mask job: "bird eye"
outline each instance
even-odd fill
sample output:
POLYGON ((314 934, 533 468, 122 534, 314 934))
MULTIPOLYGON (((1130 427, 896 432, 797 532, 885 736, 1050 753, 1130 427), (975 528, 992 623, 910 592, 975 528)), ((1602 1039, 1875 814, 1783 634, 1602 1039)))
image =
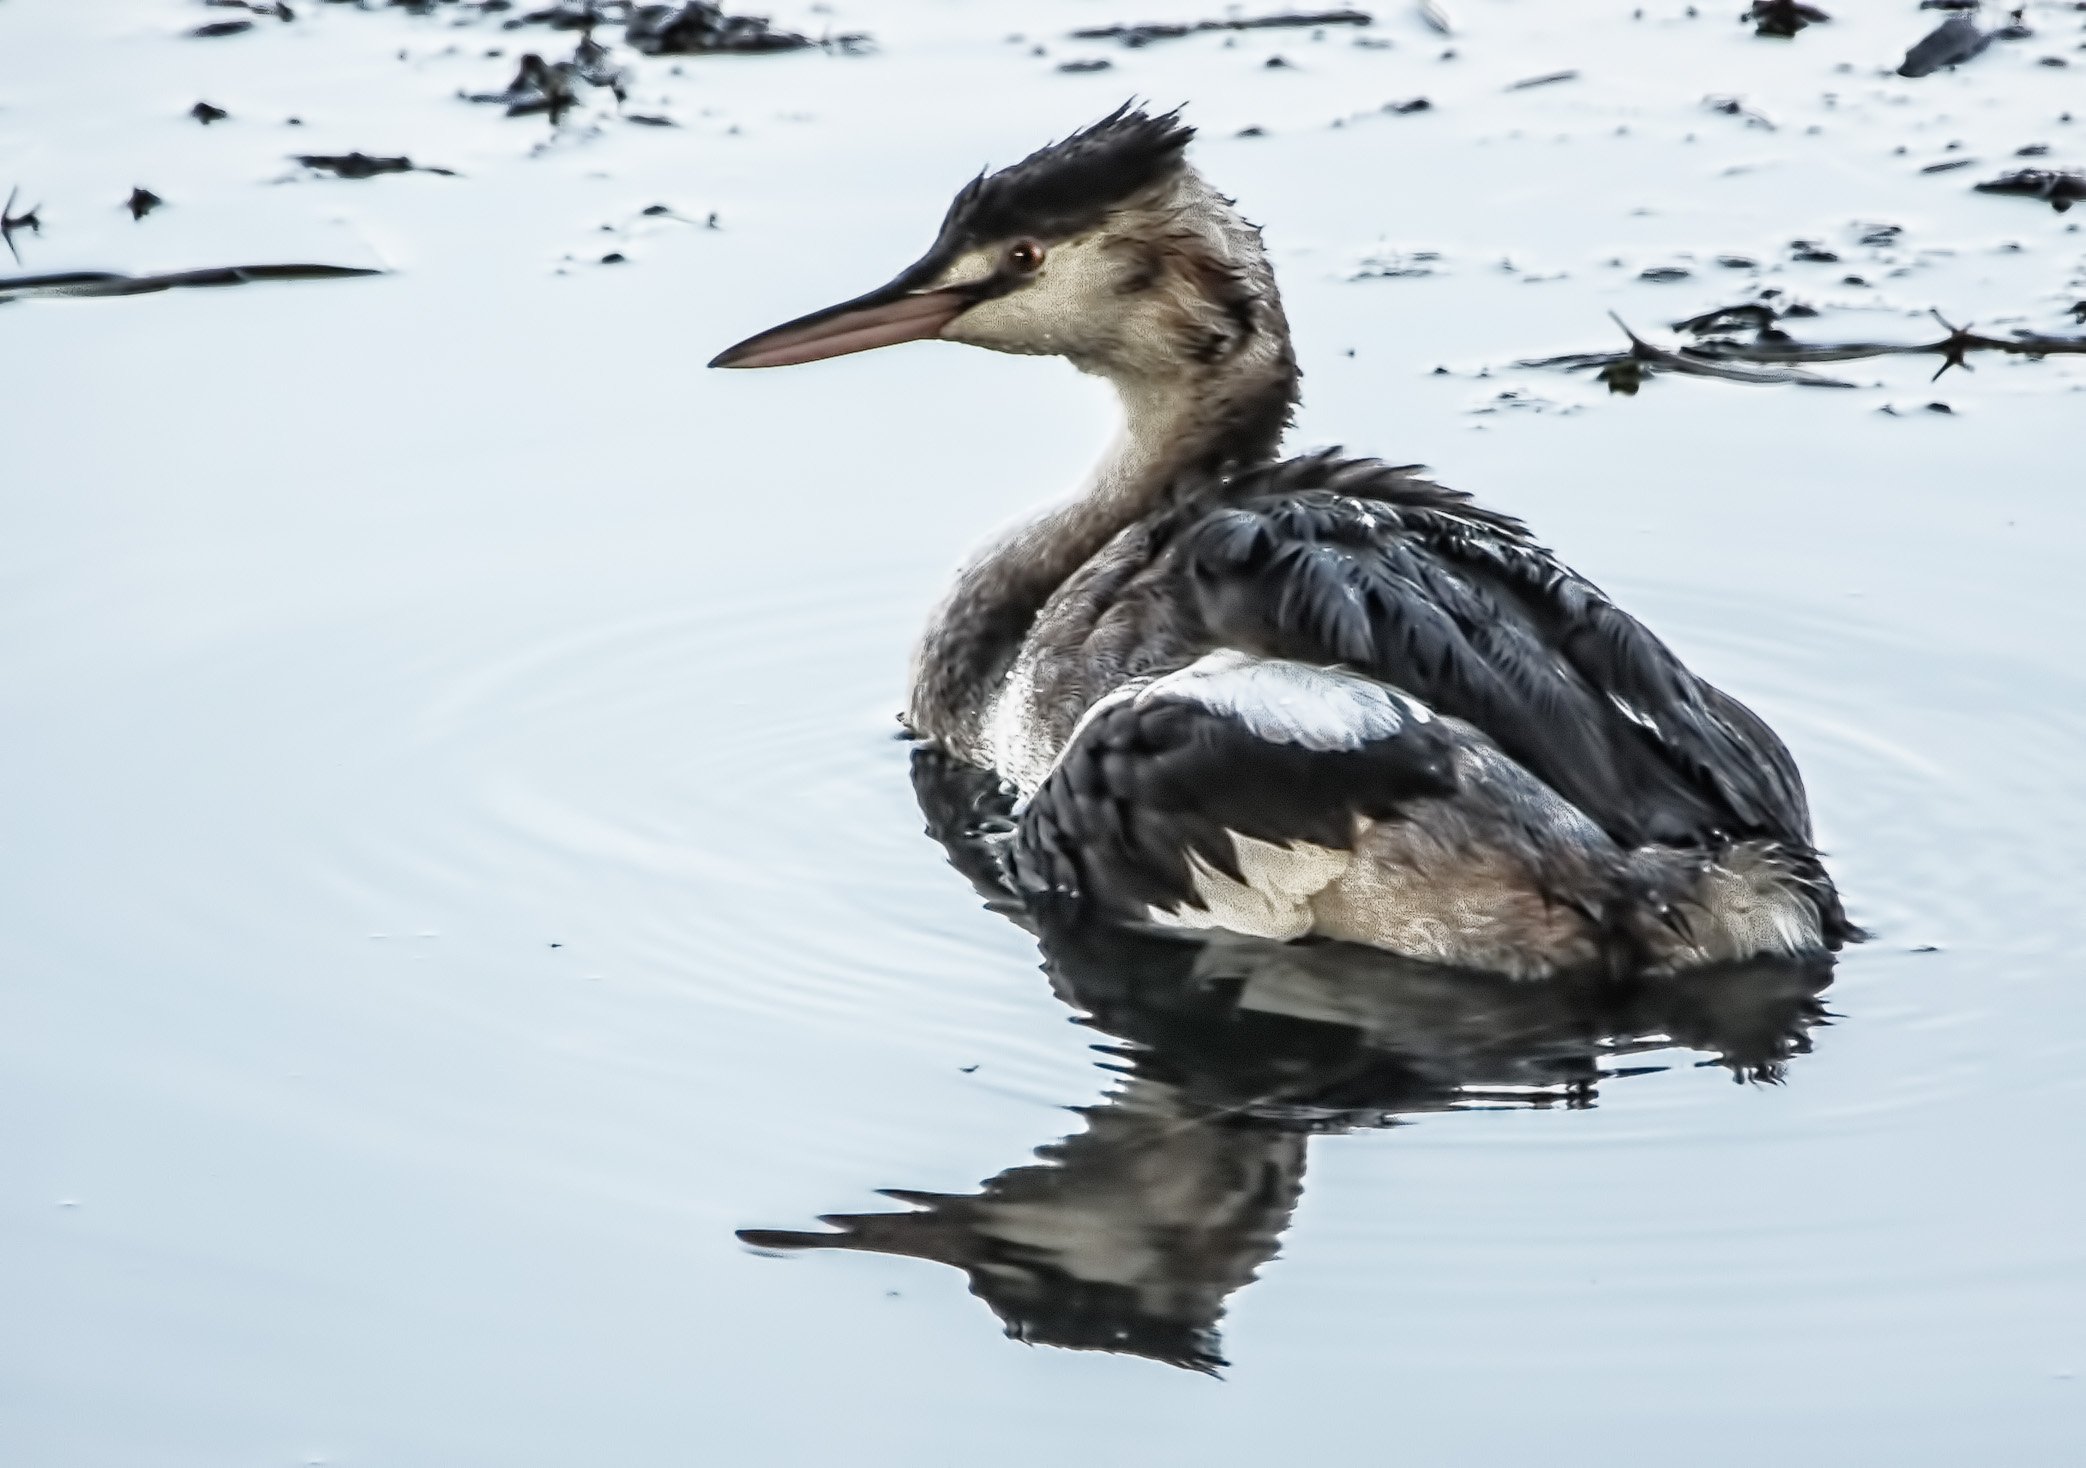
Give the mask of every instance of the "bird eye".
POLYGON ((1023 240, 1010 246, 1006 254, 1006 261, 1011 268, 1022 273, 1032 273, 1041 267, 1044 257, 1044 249, 1034 242, 1023 240))

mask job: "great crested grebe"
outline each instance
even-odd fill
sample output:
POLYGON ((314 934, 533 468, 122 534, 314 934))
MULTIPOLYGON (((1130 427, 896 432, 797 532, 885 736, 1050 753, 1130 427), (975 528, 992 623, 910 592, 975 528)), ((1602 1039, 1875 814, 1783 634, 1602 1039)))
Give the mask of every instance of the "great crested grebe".
POLYGON ((753 336, 717 356, 713 367, 781 367, 929 337, 1065 359, 1115 385, 1127 421, 1082 493, 1011 533, 962 570, 916 648, 906 722, 915 735, 1004 778, 1022 798, 1007 860, 1018 886, 1106 915, 1277 938, 1342 938, 1437 962, 1525 975, 1616 963, 1654 969, 1836 948, 1856 936, 1813 844, 1805 793, 1790 754, 1759 717, 1688 670, 1657 638, 1531 538, 1524 525, 1405 469, 1330 453, 1276 460, 1300 387, 1286 321, 1259 233, 1184 160, 1191 127, 1126 105, 1088 128, 961 189, 928 253, 879 290, 753 336))

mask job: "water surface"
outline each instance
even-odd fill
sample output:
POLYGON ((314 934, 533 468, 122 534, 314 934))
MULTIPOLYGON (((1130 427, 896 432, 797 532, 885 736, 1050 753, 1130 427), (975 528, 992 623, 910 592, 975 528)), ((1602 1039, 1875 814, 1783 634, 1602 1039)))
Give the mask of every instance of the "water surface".
POLYGON ((1789 324, 1814 339, 1933 335, 1931 318, 2061 331, 2086 285, 2079 216, 1969 190, 2032 143, 2079 167, 2081 15, 2032 4, 2037 36, 1916 82, 1889 73, 1933 13, 1859 5, 1785 43, 1681 6, 1460 0, 1446 40, 1394 5, 1366 32, 1261 32, 1122 47, 1063 39, 1076 25, 1201 15, 1185 3, 887 4, 779 14, 799 29, 872 32, 877 52, 640 62, 630 104, 680 125, 628 124, 600 92, 558 126, 458 100, 573 39, 469 14, 314 4, 219 41, 181 33, 231 12, 159 0, 81 6, 13 0, 0 15, 0 177, 45 206, 22 270, 159 270, 295 260, 384 267, 384 277, 7 306, 1 559, 8 841, 0 938, 0 1455, 64 1465, 1288 1461, 2065 1464, 2086 1437, 2086 1252, 2080 1222, 2082 792, 2081 359, 1850 363, 1851 392, 1657 379, 1632 399, 1516 360, 1613 345, 1612 309, 1642 332, 1773 285, 1825 313, 1789 324), (1802 984, 1733 984, 1732 1009, 1588 1011, 1566 995, 1385 990, 1353 1011, 1291 974, 1259 1060, 1327 1062, 1325 1028, 1372 1037, 1351 1091, 1279 1097, 1146 1020, 1178 962, 1126 998, 1073 983, 927 839, 893 723, 909 641, 955 560, 991 528, 1073 481, 1110 427, 1105 394, 1061 365, 921 346, 784 373, 704 374, 721 344, 884 279, 922 248, 954 186, 1135 94, 1192 106, 1199 163, 1266 226, 1308 377, 1297 439, 1411 460, 1517 514, 1788 736, 1852 910, 1877 936, 1842 961, 1815 1015, 1802 984), (956 1268, 859 1250, 773 1259, 734 1234, 907 1209, 875 1189, 966 1197, 1013 1168, 1074 1169, 1085 1136, 1184 1104, 1211 1195, 1234 1200, 1221 1337, 1222 1381, 1132 1354, 1018 1346, 956 1268), (362 150, 455 169, 354 181, 307 177, 289 155, 362 150), (1171 1066, 1094 1051, 1136 1028, 1171 1066), (169 201, 141 221, 120 206, 140 184, 169 201), (1765 1036, 1782 1082, 1746 1079, 1765 1036), (1702 106, 1735 95, 1774 127, 1702 106))

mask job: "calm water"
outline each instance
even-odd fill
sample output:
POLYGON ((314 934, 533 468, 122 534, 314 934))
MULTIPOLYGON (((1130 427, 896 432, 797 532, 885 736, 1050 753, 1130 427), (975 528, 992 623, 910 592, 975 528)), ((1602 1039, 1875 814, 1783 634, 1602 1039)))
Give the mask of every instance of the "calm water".
POLYGON ((595 93, 560 127, 460 101, 573 38, 440 6, 429 16, 316 3, 221 40, 181 32, 237 13, 169 0, 0 2, 0 180, 45 206, 22 270, 153 270, 297 260, 386 267, 384 278, 7 306, 0 394, 0 792, 0 1461, 30 1465, 1085 1463, 2072 1464, 2086 1441, 2086 981, 2082 454, 2086 359, 1990 360, 1929 385, 1932 358, 1847 364, 1853 392, 1657 379, 1632 399, 1515 360, 1611 345, 1610 309, 1644 332, 1771 284, 1822 309, 1806 338, 1931 337, 1929 307, 1986 329, 2063 330, 2086 285, 2081 214, 1969 191, 2029 144, 2086 162, 2086 14, 2031 4, 2036 36, 1919 82, 1888 71, 1935 17, 1893 0, 1777 43, 1675 4, 1454 0, 1447 40, 1395 3, 1370 30, 1203 36, 1131 50, 1063 39, 1073 26, 1209 14, 1179 1, 856 5, 778 17, 803 29, 873 32, 878 54, 643 61, 629 104, 680 126, 634 126, 595 93), (1200 164, 1267 226, 1308 375, 1298 438, 1413 460, 1519 514, 1790 738, 1853 912, 1877 933, 1831 975, 1754 972, 1616 997, 1380 971, 1239 948, 1039 943, 994 911, 927 835, 893 723, 909 640, 953 562, 992 527, 1073 481, 1109 429, 1105 395, 1061 365, 921 346, 781 374, 704 374, 721 344, 884 279, 924 245, 954 185, 1135 94, 1192 104, 1200 164), (306 177, 288 155, 363 150, 457 170, 353 182, 306 177), (763 1253, 830 1213, 875 1250, 763 1253), (120 205, 141 184, 169 202, 140 222, 120 205), (1223 1356, 1223 1380, 1147 1359, 1223 1356), (1739 95, 1771 128, 1702 105, 1739 95))

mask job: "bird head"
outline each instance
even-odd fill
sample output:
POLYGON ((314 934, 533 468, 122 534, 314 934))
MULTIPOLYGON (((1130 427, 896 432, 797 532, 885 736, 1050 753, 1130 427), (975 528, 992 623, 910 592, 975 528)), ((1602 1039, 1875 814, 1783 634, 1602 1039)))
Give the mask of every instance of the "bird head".
POLYGON ((1255 230, 1194 172, 1183 156, 1194 131, 1174 113, 1154 115, 1127 103, 1103 119, 999 172, 982 174, 958 192, 929 251, 884 286, 762 332, 719 353, 710 366, 750 368, 806 363, 912 340, 942 339, 1013 353, 1063 356, 1084 370, 1119 380, 1160 378, 1224 362, 1265 341, 1287 346, 1279 299, 1255 230))

